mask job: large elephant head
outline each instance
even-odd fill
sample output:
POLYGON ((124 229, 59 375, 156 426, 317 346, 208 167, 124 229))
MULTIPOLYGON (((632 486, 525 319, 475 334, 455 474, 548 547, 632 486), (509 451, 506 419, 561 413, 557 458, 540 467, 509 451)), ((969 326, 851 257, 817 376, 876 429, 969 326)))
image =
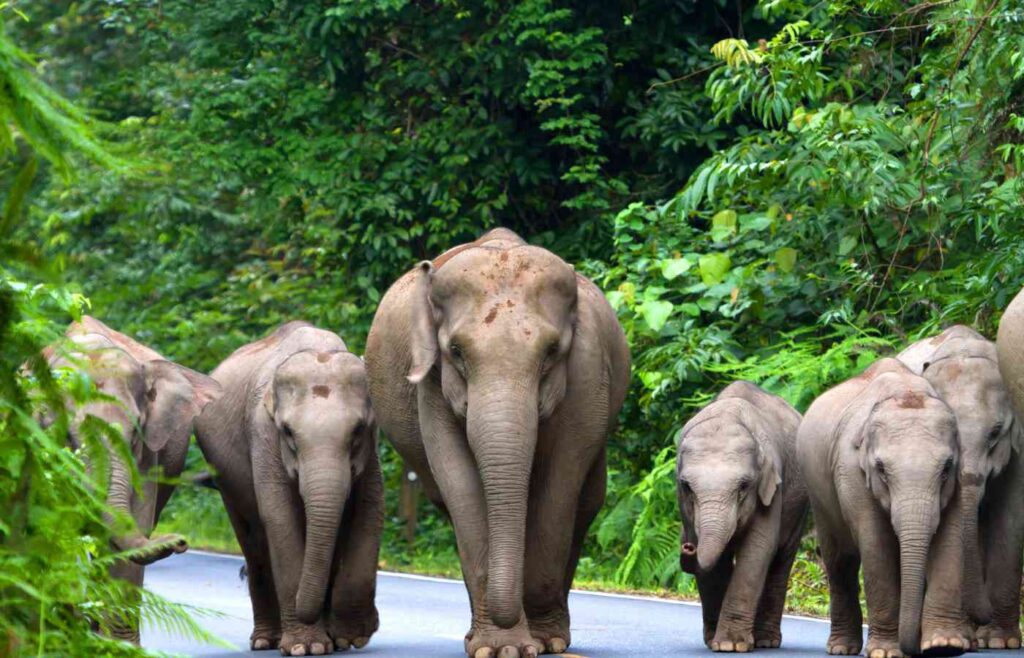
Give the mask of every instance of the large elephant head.
POLYGON ((314 623, 323 610, 339 529, 354 479, 361 475, 376 447, 376 429, 367 389, 365 366, 359 357, 345 350, 319 352, 308 350, 292 354, 275 367, 263 394, 263 406, 272 422, 271 440, 276 442, 285 472, 296 484, 305 509, 306 535, 301 577, 296 597, 296 616, 304 623, 314 623))
POLYGON ((725 399, 714 402, 699 413, 679 433, 677 460, 677 492, 681 511, 692 523, 696 539, 696 556, 699 569, 706 571, 715 566, 734 535, 746 528, 758 507, 770 507, 781 483, 782 458, 776 445, 767 438, 772 430, 757 416, 749 402, 737 399, 725 399))
POLYGON ((879 376, 873 395, 865 396, 846 410, 836 429, 857 453, 860 467, 868 489, 881 507, 889 516, 899 544, 901 573, 899 635, 901 649, 907 655, 919 653, 922 609, 929 550, 944 510, 956 492, 959 456, 956 419, 951 409, 923 381, 919 387, 908 387, 902 374, 890 373, 879 376))
POLYGON ((529 483, 539 422, 551 415, 565 396, 569 356, 573 347, 577 302, 577 279, 572 267, 545 249, 527 246, 513 233, 499 229, 483 237, 477 246, 446 255, 440 267, 425 261, 418 267, 412 333, 413 364, 408 380, 423 386, 437 386, 437 378, 427 376, 439 370, 441 390, 453 414, 464 421, 468 443, 478 465, 486 502, 488 525, 488 612, 498 625, 507 629, 518 623, 522 600, 525 527, 529 483))
MULTIPOLYGON (((92 400, 78 407, 69 428, 69 439, 72 445, 79 445, 85 424, 98 420, 119 430, 134 458, 139 461, 143 448, 157 454, 173 446, 175 454, 183 454, 193 432, 195 420, 205 405, 220 396, 221 386, 209 377, 165 360, 139 361, 105 336, 88 333, 71 336, 69 353, 51 359, 51 367, 81 370, 88 374, 97 390, 105 399, 92 400)), ((114 455, 109 463, 111 472, 107 503, 114 509, 131 515, 133 491, 130 468, 114 455)), ((114 538, 114 544, 122 549, 140 549, 150 542, 138 531, 114 538)), ((166 556, 170 551, 162 550, 142 554, 132 560, 144 564, 166 556)), ((175 550, 184 550, 182 541, 175 550)))
POLYGON ((977 624, 987 623, 991 615, 991 605, 984 587, 986 575, 983 570, 978 521, 979 511, 988 481, 1000 474, 1010 461, 1012 453, 1021 449, 1021 430, 1016 425, 1009 395, 1000 375, 995 346, 987 340, 946 341, 923 366, 923 374, 956 414, 959 431, 961 496, 964 539, 964 598, 965 610, 977 624))

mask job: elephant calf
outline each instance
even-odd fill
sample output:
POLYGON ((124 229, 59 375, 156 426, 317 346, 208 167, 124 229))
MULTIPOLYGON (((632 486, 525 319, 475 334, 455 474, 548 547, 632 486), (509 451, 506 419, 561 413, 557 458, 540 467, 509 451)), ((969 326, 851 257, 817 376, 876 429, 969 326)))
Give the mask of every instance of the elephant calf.
POLYGON ((960 453, 960 478, 964 543, 964 608, 974 622, 981 625, 977 630, 977 642, 983 649, 1019 648, 1021 644, 1019 584, 1021 580, 1024 548, 1024 467, 1021 463, 1021 429, 1015 422, 1009 395, 1000 374, 995 344, 968 327, 956 325, 935 336, 918 341, 899 354, 899 359, 930 382, 957 416, 960 453))
MULTIPOLYGON (((135 528, 112 539, 115 550, 132 550, 133 558, 114 564, 110 574, 142 587, 145 565, 187 549, 186 539, 178 535, 149 536, 173 491, 172 480, 182 473, 195 419, 204 407, 221 393, 220 386, 207 376, 165 360, 160 354, 88 315, 67 329, 68 344, 64 348, 52 347, 45 350, 50 367, 80 370, 88 374, 98 391, 111 399, 91 401, 77 409, 69 429, 69 442, 76 447, 81 441, 82 424, 91 416, 118 427, 142 478, 141 488, 133 487, 131 471, 114 450, 110 450, 110 477, 106 501, 109 507, 134 518, 135 528)), ((138 644, 138 627, 115 624, 114 635, 138 644)))
POLYGON ((917 375, 896 359, 881 359, 861 374, 821 394, 807 411, 797 435, 797 456, 806 482, 830 590, 831 634, 826 648, 832 655, 854 655, 862 649, 862 620, 859 602, 858 570, 863 563, 869 626, 867 652, 868 658, 892 658, 924 652, 956 655, 970 647, 964 634, 961 595, 963 549, 958 479, 957 417, 928 381, 917 375))
POLYGON ((746 652, 755 647, 779 647, 781 643, 781 620, 790 571, 799 546, 807 510, 807 494, 793 452, 800 416, 787 402, 746 381, 731 384, 687 423, 679 435, 677 459, 677 492, 683 523, 681 566, 686 572, 695 573, 702 604, 705 642, 713 651, 746 652))
POLYGON ((280 649, 283 655, 316 655, 365 645, 379 626, 374 594, 383 510, 382 479, 376 449, 376 427, 369 400, 363 360, 348 351, 339 336, 302 322, 289 322, 261 341, 241 347, 211 374, 224 388, 224 397, 208 407, 198 422, 197 437, 205 458, 216 468, 216 481, 245 558, 254 617, 252 649, 280 649))

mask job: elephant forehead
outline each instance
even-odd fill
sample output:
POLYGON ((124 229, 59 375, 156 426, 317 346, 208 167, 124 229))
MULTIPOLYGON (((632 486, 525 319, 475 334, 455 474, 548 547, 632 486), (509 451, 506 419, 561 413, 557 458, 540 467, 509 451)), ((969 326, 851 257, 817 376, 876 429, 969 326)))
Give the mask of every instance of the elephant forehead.
POLYGON ((547 250, 529 246, 523 246, 510 249, 499 249, 480 247, 466 250, 456 255, 434 275, 434 288, 441 297, 469 291, 488 293, 492 294, 517 290, 524 291, 534 288, 551 288, 566 293, 575 291, 575 278, 572 269, 562 260, 547 250))

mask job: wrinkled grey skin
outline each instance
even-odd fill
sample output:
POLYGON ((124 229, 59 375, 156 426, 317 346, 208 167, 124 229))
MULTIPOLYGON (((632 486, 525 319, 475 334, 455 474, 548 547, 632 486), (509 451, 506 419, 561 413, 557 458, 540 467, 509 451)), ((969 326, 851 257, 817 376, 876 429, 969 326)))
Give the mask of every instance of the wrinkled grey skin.
POLYGON ((366 354, 371 396, 383 430, 409 466, 421 476, 427 495, 451 515, 473 614, 464 648, 470 656, 511 658, 563 651, 570 643, 567 597, 586 530, 603 503, 606 477, 605 447, 628 387, 629 357, 624 334, 611 308, 598 288, 549 251, 527 245, 511 231, 498 229, 414 268, 393 285, 381 302, 368 337, 366 354))
POLYGON ((376 427, 367 389, 365 366, 337 335, 302 322, 289 322, 264 339, 239 348, 211 374, 224 387, 224 396, 205 410, 197 425, 197 438, 204 455, 216 472, 215 478, 246 561, 254 620, 252 649, 280 649, 282 655, 314 655, 365 645, 379 626, 374 594, 383 510, 382 480, 376 449, 376 427))
POLYGON ((961 596, 963 557, 956 416, 931 385, 896 359, 881 359, 862 374, 823 393, 808 409, 798 432, 797 452, 815 519, 822 558, 828 574, 832 628, 827 647, 831 655, 859 654, 862 642, 857 569, 863 564, 869 627, 867 654, 870 658, 890 658, 918 653, 956 655, 970 647, 964 632, 961 596))
MULTIPOLYGON (((205 405, 220 395, 220 386, 206 376, 165 360, 161 355, 87 315, 80 322, 72 324, 67 331, 69 345, 47 349, 47 357, 51 368, 80 369, 89 375, 98 391, 114 399, 90 402, 76 409, 69 431, 71 445, 78 446, 81 423, 91 416, 119 427, 142 478, 141 493, 133 488, 130 469, 114 451, 110 452, 110 481, 107 494, 107 506, 133 517, 135 529, 112 540, 116 549, 137 552, 136 556, 112 567, 112 575, 142 586, 145 565, 188 549, 185 539, 178 535, 149 536, 174 489, 172 481, 181 474, 195 419, 205 405)), ((116 636, 138 643, 138 628, 116 628, 116 636)))
POLYGON ((729 385, 712 402, 693 417, 679 433, 677 456, 677 492, 683 525, 681 564, 685 572, 695 573, 702 604, 705 643, 714 651, 745 652, 755 647, 779 647, 781 643, 781 621, 789 575, 801 539, 808 507, 806 489, 795 458, 795 439, 801 416, 786 401, 742 380, 729 385))
POLYGON ((1021 426, 1016 423, 1009 396, 1000 374, 995 344, 968 327, 956 325, 938 335, 917 341, 897 356, 913 371, 924 376, 953 410, 957 418, 959 432, 961 497, 964 538, 964 609, 971 619, 980 626, 976 632, 977 644, 983 648, 1019 648, 1021 639, 1018 620, 1020 613, 1019 595, 1024 547, 1024 470, 1021 463, 1021 426))

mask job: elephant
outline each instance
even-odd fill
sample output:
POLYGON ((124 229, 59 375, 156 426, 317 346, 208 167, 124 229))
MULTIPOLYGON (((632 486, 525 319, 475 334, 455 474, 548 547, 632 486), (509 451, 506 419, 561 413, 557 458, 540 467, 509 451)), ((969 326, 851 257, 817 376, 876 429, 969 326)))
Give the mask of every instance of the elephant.
POLYGON ((529 244, 511 231, 499 228, 488 232, 474 242, 454 247, 432 261, 423 261, 396 281, 381 300, 369 333, 365 355, 370 381, 370 393, 382 430, 409 467, 420 476, 426 495, 447 513, 453 523, 473 618, 463 646, 468 656, 513 658, 563 652, 570 644, 568 596, 586 531, 603 503, 606 484, 605 442, 614 429, 629 384, 630 360, 624 332, 600 289, 552 252, 529 244))
POLYGON ((367 390, 366 369, 360 357, 350 352, 339 335, 297 320, 281 326, 265 338, 239 348, 210 374, 224 387, 224 396, 206 409, 197 423, 197 442, 214 472, 214 477, 244 556, 254 619, 250 645, 253 650, 280 649, 282 655, 316 655, 365 646, 380 624, 375 603, 376 573, 383 519, 383 484, 376 443, 376 423, 367 390))
POLYGON ((957 416, 960 455, 960 479, 964 541, 964 608, 972 620, 991 620, 975 631, 979 647, 997 649, 1021 647, 1019 584, 1021 580, 1024 549, 1024 466, 1021 462, 1022 429, 1015 419, 1008 392, 1001 378, 995 344, 968 327, 956 325, 935 336, 917 341, 897 355, 912 371, 926 378, 957 416))
POLYGON ((807 487, 830 591, 831 633, 826 647, 830 655, 856 655, 862 648, 862 620, 859 599, 858 570, 863 565, 869 625, 866 654, 870 658, 893 658, 920 653, 958 655, 971 646, 964 628, 961 595, 963 552, 956 415, 930 383, 893 358, 883 358, 858 375, 826 391, 807 409, 797 435, 797 456, 807 487))
MULTIPOLYGON (((124 533, 117 532, 112 540, 113 549, 132 552, 132 557, 116 563, 111 569, 112 575, 141 587, 144 577, 144 565, 188 549, 186 540, 178 534, 149 537, 174 489, 174 480, 182 473, 196 418, 204 407, 220 395, 221 387, 207 376, 166 360, 160 354, 88 315, 68 327, 66 344, 50 346, 44 354, 51 368, 86 372, 98 391, 111 399, 89 401, 76 409, 69 427, 69 444, 76 449, 82 444, 82 425, 91 416, 118 427, 142 478, 140 491, 133 487, 131 469, 110 446, 110 477, 106 501, 109 507, 134 519, 134 528, 124 533)), ((139 644, 138 627, 116 624, 113 631, 114 636, 139 644)), ((116 523, 112 514, 108 521, 116 523)))
POLYGON ((803 533, 808 507, 806 488, 795 458, 796 433, 802 417, 789 403, 749 382, 737 381, 728 386, 681 429, 677 442, 677 493, 682 521, 681 565, 684 571, 695 574, 702 605, 705 643, 715 652, 747 652, 753 647, 779 647, 781 643, 781 622, 789 576, 803 533))

